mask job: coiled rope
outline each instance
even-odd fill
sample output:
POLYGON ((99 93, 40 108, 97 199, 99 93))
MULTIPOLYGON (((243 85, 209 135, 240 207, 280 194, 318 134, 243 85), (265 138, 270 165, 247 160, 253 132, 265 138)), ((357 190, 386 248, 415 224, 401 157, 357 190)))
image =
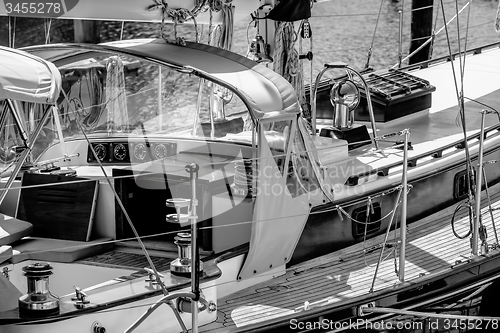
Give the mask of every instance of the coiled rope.
MULTIPOLYGON (((222 25, 217 26, 217 29, 220 33, 216 46, 226 50, 231 50, 233 42, 234 20, 234 6, 232 6, 232 0, 208 0, 211 16, 210 20, 212 20, 212 13, 222 11, 223 18, 222 25)), ((209 34, 209 38, 211 41, 211 28, 209 34)))
POLYGON ((169 7, 168 3, 164 0, 153 0, 154 4, 147 7, 148 11, 159 10, 161 11, 161 19, 160 33, 162 38, 167 42, 179 45, 185 45, 185 38, 177 36, 177 25, 184 23, 190 19, 192 19, 194 24, 196 38, 196 42, 200 42, 199 41, 198 27, 196 21, 196 16, 203 10, 207 10, 206 4, 206 0, 195 0, 196 4, 192 11, 185 8, 175 8, 169 7), (174 40, 166 39, 165 32, 165 19, 169 19, 173 21, 174 36, 174 40))
POLYGON ((153 0, 153 4, 147 7, 148 11, 161 10, 161 19, 160 36, 168 42, 179 45, 185 45, 185 38, 177 36, 177 25, 182 24, 190 20, 193 20, 195 31, 195 37, 197 44, 200 40, 196 19, 197 15, 210 9, 210 11, 209 45, 212 39, 212 22, 213 12, 218 12, 222 11, 223 19, 222 26, 217 27, 220 31, 220 36, 216 46, 229 50, 232 48, 234 17, 234 8, 232 5, 232 0, 195 0, 195 7, 191 10, 184 8, 173 8, 169 6, 166 0, 153 0), (167 19, 173 21, 174 40, 168 39, 165 33, 165 22, 167 19))
POLYGON ((292 22, 280 22, 276 30, 275 37, 275 52, 273 68, 274 71, 286 79, 294 88, 297 94, 298 100, 300 104, 302 116, 304 116, 303 111, 306 103, 304 82, 303 77, 303 68, 301 60, 300 62, 298 52, 295 48, 295 43, 297 40, 298 36, 294 29, 294 26, 292 22))

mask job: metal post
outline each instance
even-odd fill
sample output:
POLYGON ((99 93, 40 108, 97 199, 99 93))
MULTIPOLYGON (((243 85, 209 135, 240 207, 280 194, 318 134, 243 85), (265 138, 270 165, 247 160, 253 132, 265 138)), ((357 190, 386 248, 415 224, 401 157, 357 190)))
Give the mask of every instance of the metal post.
POLYGON ((204 79, 200 79, 199 84, 198 95, 194 119, 192 132, 192 136, 195 137, 197 136, 198 125, 199 121, 199 117, 201 108, 203 93, 204 85, 205 81, 204 79))
POLYGON ((160 64, 158 67, 158 83, 157 100, 158 98, 157 104, 159 116, 158 118, 159 120, 159 131, 162 131, 163 120, 162 109, 162 68, 160 64))
POLYGON ((192 333, 198 333, 198 310, 199 312, 198 302, 200 297, 198 269, 199 265, 199 254, 197 240, 197 224, 196 207, 197 203, 196 192, 196 183, 197 173, 199 169, 198 165, 194 163, 186 166, 186 170, 190 173, 191 183, 191 196, 192 196, 190 209, 191 235, 191 285, 192 293, 195 297, 191 301, 192 329, 192 333))
POLYGON ((398 68, 401 68, 402 64, 402 46, 403 40, 402 42, 403 30, 403 18, 402 11, 400 11, 398 12, 399 18, 399 36, 398 55, 398 68))
MULTIPOLYGON (((316 134, 316 99, 317 91, 319 84, 320 80, 323 75, 323 74, 330 68, 325 65, 324 69, 319 73, 315 81, 315 83, 310 90, 310 94, 311 112, 311 117, 312 135, 315 136, 316 134)), ((311 81, 312 83, 312 79, 311 77, 311 81)))
POLYGON ((481 121, 481 127, 479 144, 478 159, 478 167, 476 181, 476 186, 475 209, 475 221, 473 226, 472 241, 472 251, 473 255, 478 255, 478 245, 479 231, 479 227, 481 223, 481 193, 482 183, 483 175, 482 177, 483 155, 484 132, 486 109, 481 111, 482 116, 481 121))
POLYGON ((408 158, 408 149, 409 129, 405 129, 404 131, 403 165, 402 176, 402 210, 400 228, 400 235, 401 239, 400 252, 399 277, 400 282, 404 282, 405 264, 406 238, 406 229, 407 207, 407 180, 408 158))
POLYGON ((210 131, 210 139, 214 139, 215 135, 214 116, 214 105, 215 107, 214 103, 215 99, 214 92, 215 87, 213 86, 216 84, 212 83, 210 88, 209 105, 209 114, 211 130, 210 131))
MULTIPOLYGON (((356 74, 359 78, 363 84, 364 86, 367 104, 370 117, 370 120, 374 139, 377 135, 377 132, 375 119, 372 102, 371 100, 371 96, 368 84, 364 78, 359 72, 352 68, 348 66, 347 65, 347 69, 356 74)), ((379 148, 377 140, 373 140, 374 142, 375 147, 378 151, 379 148)))

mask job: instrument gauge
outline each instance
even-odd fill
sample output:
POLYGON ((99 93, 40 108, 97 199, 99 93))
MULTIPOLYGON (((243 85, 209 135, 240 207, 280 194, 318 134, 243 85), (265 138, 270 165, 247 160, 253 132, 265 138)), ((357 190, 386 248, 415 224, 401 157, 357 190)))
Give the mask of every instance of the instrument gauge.
POLYGON ((147 154, 147 149, 145 144, 141 143, 138 144, 134 146, 133 151, 134 158, 135 158, 138 160, 144 160, 147 154))
POLYGON ((106 147, 102 144, 97 144, 93 146, 93 148, 96 154, 99 161, 103 161, 106 157, 107 155, 107 151, 106 147))
POLYGON ((127 155, 127 150, 124 144, 119 143, 114 146, 113 152, 114 156, 117 160, 122 161, 126 159, 127 155))
POLYGON ((154 151, 154 155, 155 159, 161 159, 165 158, 168 154, 168 152, 167 147, 163 144, 159 144, 155 146, 154 151))

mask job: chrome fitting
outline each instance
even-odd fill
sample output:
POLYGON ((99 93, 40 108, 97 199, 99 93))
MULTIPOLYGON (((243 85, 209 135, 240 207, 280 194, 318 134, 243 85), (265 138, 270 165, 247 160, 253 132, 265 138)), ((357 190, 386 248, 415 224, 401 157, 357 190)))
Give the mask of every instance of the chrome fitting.
POLYGON ((90 332, 93 333, 106 333, 106 330, 104 326, 100 323, 96 321, 91 325, 91 329, 90 332))
POLYGON ((148 274, 148 278, 144 281, 149 282, 150 286, 156 287, 163 283, 163 281, 160 279, 162 278, 165 276, 159 273, 158 274, 159 278, 161 278, 158 280, 157 276, 153 270, 151 268, 145 267, 144 269, 147 273, 148 274))
MULTIPOLYGON (((192 261, 191 256, 191 232, 183 232, 176 235, 174 243, 178 246, 178 258, 171 262, 170 266, 170 270, 172 274, 176 275, 189 276, 191 272, 192 261)), ((203 265, 202 261, 199 261, 198 266, 198 272, 203 272, 203 265)))
POLYGON ((49 263, 34 263, 22 268, 23 274, 27 279, 27 285, 28 293, 19 298, 19 311, 21 316, 26 317, 37 317, 56 314, 59 314, 59 298, 51 293, 49 289, 49 276, 52 275, 52 268, 49 263))
POLYGON ((368 308, 372 308, 376 306, 375 302, 370 302, 366 304, 364 304, 358 307, 357 312, 357 316, 359 317, 367 315, 371 313, 372 312, 365 312, 364 308, 365 309, 368 308))
MULTIPOLYGON (((176 303, 176 307, 179 313, 192 313, 192 310, 191 305, 193 301, 190 297, 178 297, 176 303)), ((208 313, 212 313, 212 312, 216 311, 217 307, 215 303, 212 301, 208 301, 204 298, 203 293, 200 293, 200 298, 198 302, 198 312, 201 312, 207 310, 208 313)))
POLYGON ((79 308, 80 309, 85 307, 85 305, 90 303, 90 300, 88 300, 88 297, 86 293, 80 288, 76 286, 74 286, 75 290, 75 297, 72 297, 71 300, 74 301, 75 301, 75 307, 79 308))

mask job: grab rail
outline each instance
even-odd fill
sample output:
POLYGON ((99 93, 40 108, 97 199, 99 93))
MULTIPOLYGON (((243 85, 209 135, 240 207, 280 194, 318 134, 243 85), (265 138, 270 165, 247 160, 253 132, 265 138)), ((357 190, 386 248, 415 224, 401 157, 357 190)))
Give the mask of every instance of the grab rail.
MULTIPOLYGON (((346 71, 354 73, 360 80, 363 84, 366 92, 366 98, 373 135, 375 137, 377 132, 376 127, 374 113, 371 98, 369 91, 369 87, 366 81, 360 73, 347 65, 347 64, 340 62, 335 62, 333 63, 325 64, 323 69, 317 77, 312 91, 310 96, 311 102, 312 116, 311 114, 312 135, 316 135, 316 99, 317 91, 319 84, 321 78, 325 72, 331 69, 345 69, 346 71)), ((373 140, 376 149, 379 149, 377 140, 373 140)))
MULTIPOLYGON (((366 177, 376 174, 382 176, 387 176, 389 172, 389 169, 402 165, 402 162, 395 162, 383 167, 361 172, 351 176, 346 180, 345 185, 350 186, 354 186, 358 185, 359 178, 366 177)), ((451 148, 464 148, 460 145, 463 144, 463 138, 454 142, 439 148, 434 149, 424 153, 419 154, 408 159, 408 164, 413 167, 417 165, 416 161, 428 157, 438 158, 442 157, 444 151, 451 148)), ((483 137, 486 137, 488 133, 495 131, 500 131, 500 123, 495 125, 484 131, 483 137)), ((481 132, 470 135, 468 141, 475 139, 477 139, 481 136, 481 132)))

